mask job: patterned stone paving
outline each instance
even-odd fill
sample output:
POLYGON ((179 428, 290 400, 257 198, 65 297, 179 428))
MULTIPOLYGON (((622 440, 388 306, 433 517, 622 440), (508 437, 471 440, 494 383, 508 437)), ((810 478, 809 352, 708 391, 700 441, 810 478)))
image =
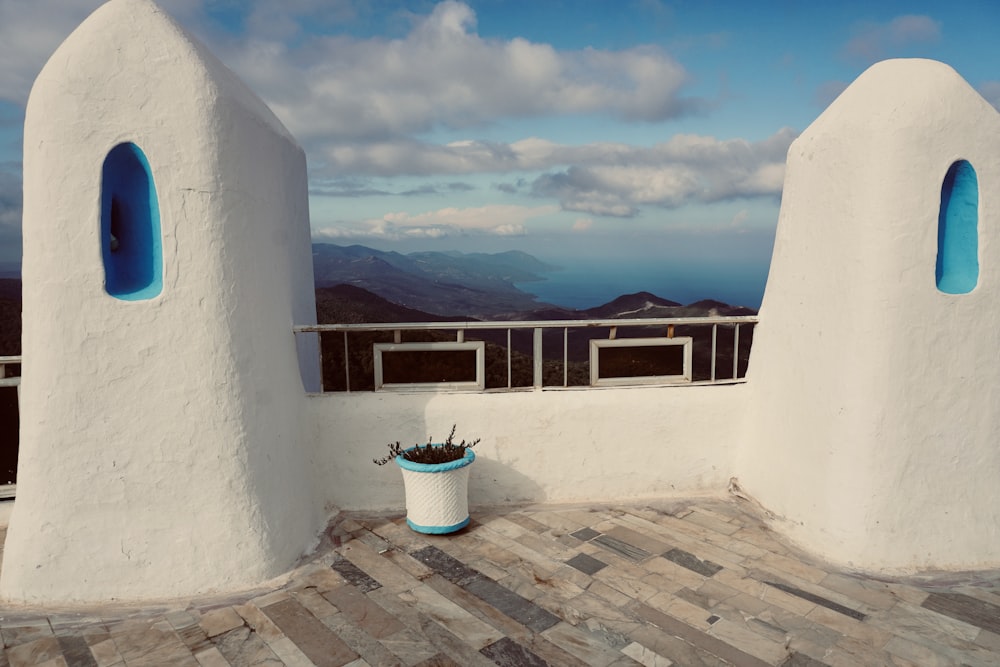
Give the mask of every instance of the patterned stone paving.
POLYGON ((337 517, 317 555, 293 573, 282 588, 221 599, 174 603, 147 609, 96 608, 41 612, 18 608, 0 609, 1 667, 34 665, 95 667, 185 665, 197 667, 276 665, 329 667, 377 665, 434 666, 713 666, 1000 665, 1000 572, 879 581, 843 572, 797 553, 772 535, 740 502, 701 500, 639 507, 584 508, 542 507, 474 515, 472 526, 451 537, 425 536, 410 532, 402 518, 337 517))

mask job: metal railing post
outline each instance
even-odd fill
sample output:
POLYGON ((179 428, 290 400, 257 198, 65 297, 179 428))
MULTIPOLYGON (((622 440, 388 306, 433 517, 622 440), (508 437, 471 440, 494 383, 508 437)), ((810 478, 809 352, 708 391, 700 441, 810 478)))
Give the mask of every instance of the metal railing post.
POLYGON ((537 390, 543 387, 543 369, 542 346, 542 334, 543 330, 537 327, 533 329, 533 385, 537 390))

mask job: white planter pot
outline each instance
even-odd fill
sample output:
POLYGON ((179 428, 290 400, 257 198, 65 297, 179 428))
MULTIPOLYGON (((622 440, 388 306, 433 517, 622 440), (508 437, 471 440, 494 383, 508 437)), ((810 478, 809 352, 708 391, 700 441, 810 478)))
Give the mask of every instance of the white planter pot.
POLYGON ((464 459, 440 464, 426 464, 410 462, 399 455, 395 460, 402 472, 404 482, 408 525, 416 532, 431 534, 444 534, 457 531, 468 525, 470 518, 468 508, 468 487, 469 467, 476 458, 472 449, 466 449, 464 459))

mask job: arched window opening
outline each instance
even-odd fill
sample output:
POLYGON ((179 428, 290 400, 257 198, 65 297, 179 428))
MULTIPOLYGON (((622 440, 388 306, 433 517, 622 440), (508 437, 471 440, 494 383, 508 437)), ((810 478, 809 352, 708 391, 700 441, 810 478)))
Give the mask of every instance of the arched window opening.
POLYGON ((963 159, 951 164, 942 185, 938 232, 938 250, 936 266, 936 284, 940 291, 949 294, 966 294, 977 286, 979 271, 978 244, 978 210, 979 196, 977 175, 971 164, 963 159))
POLYGON ((121 143, 110 151, 103 164, 101 192, 101 246, 105 275, 105 289, 110 296, 129 301, 150 299, 162 291, 162 244, 158 203, 155 186, 148 162, 143 152, 134 143, 121 143))

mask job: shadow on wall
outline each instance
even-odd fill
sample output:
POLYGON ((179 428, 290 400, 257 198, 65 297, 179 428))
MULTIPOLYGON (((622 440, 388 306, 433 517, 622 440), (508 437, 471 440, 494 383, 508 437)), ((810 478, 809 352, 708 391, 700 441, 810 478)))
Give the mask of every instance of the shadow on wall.
POLYGON ((473 515, 477 507, 484 507, 522 503, 540 503, 548 499, 544 489, 532 479, 515 470, 510 466, 494 459, 487 458, 484 454, 477 452, 476 462, 470 468, 469 493, 469 500, 473 515))

